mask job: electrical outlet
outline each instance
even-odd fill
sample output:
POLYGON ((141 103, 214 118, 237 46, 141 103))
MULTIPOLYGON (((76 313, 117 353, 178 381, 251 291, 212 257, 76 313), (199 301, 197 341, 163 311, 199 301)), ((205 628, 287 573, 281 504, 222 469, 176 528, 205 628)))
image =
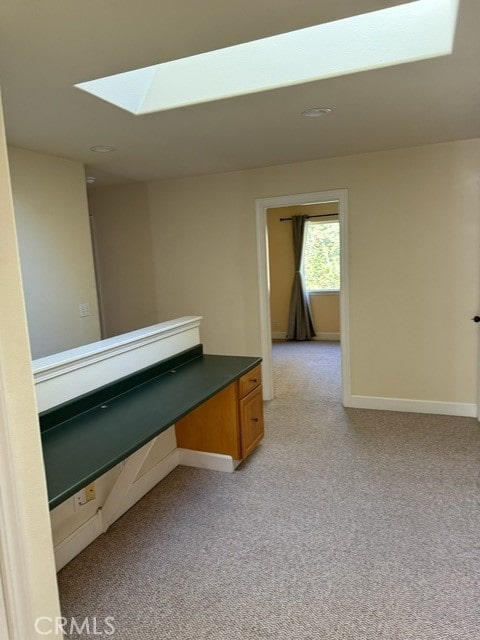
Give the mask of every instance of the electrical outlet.
POLYGON ((81 506, 85 505, 87 502, 85 491, 85 489, 82 489, 82 490, 73 495, 74 505, 74 510, 77 511, 79 510, 81 506))
POLYGON ((73 496, 74 504, 74 510, 77 511, 83 506, 92 501, 96 499, 96 494, 95 485, 96 484, 92 483, 78 492, 73 496))
POLYGON ((80 317, 85 317, 90 316, 90 307, 89 303, 82 303, 79 305, 79 309, 80 317))
POLYGON ((95 500, 96 496, 95 484, 93 482, 86 487, 85 486, 85 491, 87 502, 94 500, 95 500))

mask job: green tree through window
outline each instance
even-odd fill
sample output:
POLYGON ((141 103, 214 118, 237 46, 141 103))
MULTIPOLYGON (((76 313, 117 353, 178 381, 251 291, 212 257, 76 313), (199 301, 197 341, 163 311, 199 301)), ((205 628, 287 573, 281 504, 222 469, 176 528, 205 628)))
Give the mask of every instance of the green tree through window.
POLYGON ((338 221, 314 222, 308 221, 305 227, 305 237, 303 259, 303 277, 306 290, 340 290, 340 250, 339 227, 338 221))

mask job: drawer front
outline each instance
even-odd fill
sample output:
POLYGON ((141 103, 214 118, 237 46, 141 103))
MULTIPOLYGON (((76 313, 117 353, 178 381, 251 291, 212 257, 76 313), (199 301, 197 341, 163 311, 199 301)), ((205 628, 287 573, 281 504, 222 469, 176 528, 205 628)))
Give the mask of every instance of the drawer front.
POLYGON ((245 459, 258 444, 263 437, 264 433, 262 387, 258 387, 244 398, 240 400, 240 435, 242 459, 245 459))
POLYGON ((252 390, 260 385, 262 381, 261 374, 261 365, 259 365, 253 369, 239 379, 238 383, 239 393, 239 397, 242 398, 252 391, 252 390))

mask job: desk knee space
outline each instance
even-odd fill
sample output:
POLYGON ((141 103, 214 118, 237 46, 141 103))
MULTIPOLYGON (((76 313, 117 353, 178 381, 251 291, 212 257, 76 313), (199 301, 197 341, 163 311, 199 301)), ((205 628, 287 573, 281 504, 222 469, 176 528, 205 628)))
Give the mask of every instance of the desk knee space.
POLYGON ((122 469, 104 504, 100 509, 101 513, 102 530, 104 534, 115 520, 125 501, 125 497, 130 490, 152 448, 158 438, 154 438, 140 449, 133 454, 126 460, 122 469))

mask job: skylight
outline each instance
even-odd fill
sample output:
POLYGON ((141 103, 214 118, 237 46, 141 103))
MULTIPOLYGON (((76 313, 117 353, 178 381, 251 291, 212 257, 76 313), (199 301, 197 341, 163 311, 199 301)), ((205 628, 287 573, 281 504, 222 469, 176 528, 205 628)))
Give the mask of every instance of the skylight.
POLYGON ((452 51, 459 0, 417 0, 413 2, 381 10, 184 58, 77 84, 75 86, 134 114, 139 115, 288 86, 450 54, 452 51))

